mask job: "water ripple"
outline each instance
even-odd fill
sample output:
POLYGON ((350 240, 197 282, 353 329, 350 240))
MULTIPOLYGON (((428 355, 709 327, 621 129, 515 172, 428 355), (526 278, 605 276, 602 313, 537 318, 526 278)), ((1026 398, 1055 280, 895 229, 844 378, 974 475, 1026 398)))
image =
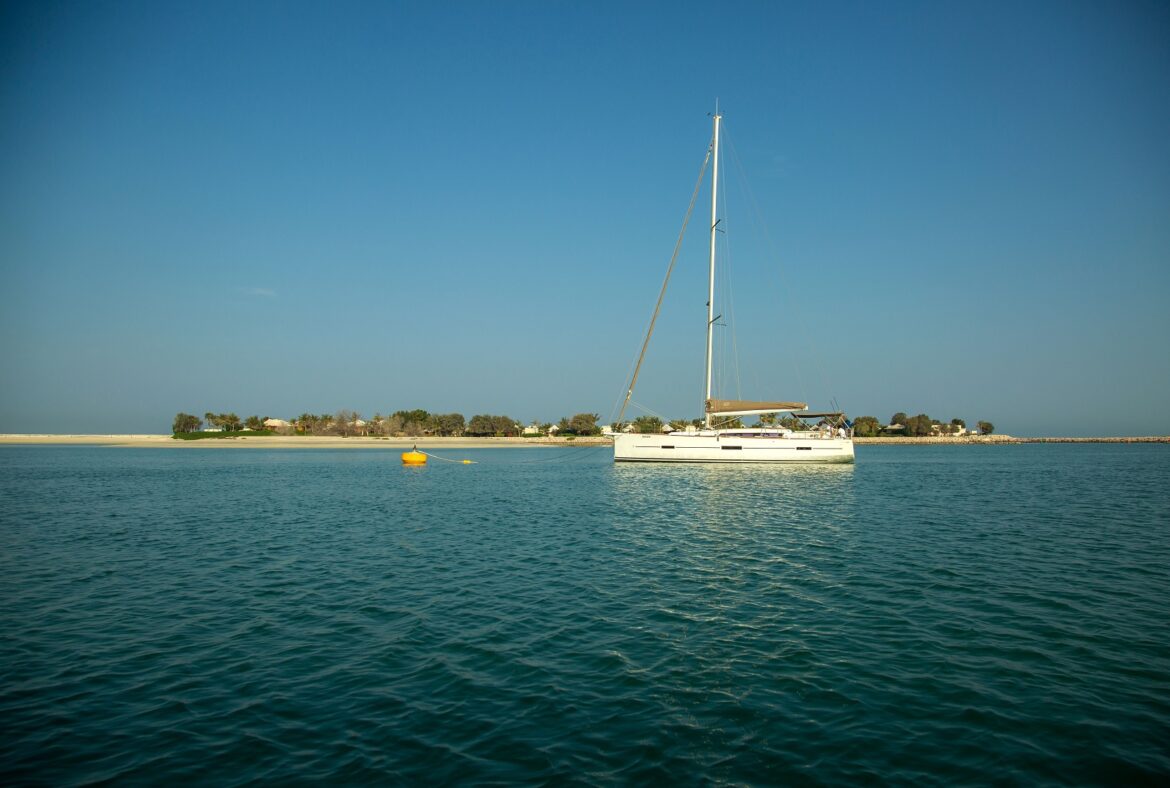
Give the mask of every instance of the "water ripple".
POLYGON ((1163 446, 865 447, 856 466, 818 468, 613 466, 604 450, 478 451, 479 465, 402 470, 392 452, 160 451, 19 448, 0 451, 0 775, 9 783, 166 782, 677 782, 762 783, 915 782, 1129 783, 1170 778, 1170 642, 1164 622, 1170 583, 1170 459, 1163 446))

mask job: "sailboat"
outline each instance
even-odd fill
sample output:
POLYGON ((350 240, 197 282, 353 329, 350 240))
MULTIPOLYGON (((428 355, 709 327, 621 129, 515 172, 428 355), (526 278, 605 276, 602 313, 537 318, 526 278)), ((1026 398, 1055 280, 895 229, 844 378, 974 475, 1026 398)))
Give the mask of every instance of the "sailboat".
MULTIPOLYGON (((720 116, 717 109, 713 117, 713 136, 708 155, 712 163, 710 244, 707 311, 705 376, 706 384, 703 426, 662 434, 642 434, 618 432, 614 436, 614 462, 768 463, 853 463, 855 456, 850 428, 842 413, 809 413, 806 403, 790 401, 753 401, 720 399, 712 396, 713 329, 718 318, 714 315, 720 116), (739 416, 789 414, 791 418, 781 419, 788 426, 738 427, 739 416)), ((658 312, 656 308, 618 418, 619 424, 630 400, 658 312)))

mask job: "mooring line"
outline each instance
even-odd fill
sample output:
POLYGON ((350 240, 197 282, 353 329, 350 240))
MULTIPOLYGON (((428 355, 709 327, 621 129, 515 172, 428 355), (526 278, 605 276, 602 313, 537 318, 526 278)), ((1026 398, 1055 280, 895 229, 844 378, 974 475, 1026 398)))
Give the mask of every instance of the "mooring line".
POLYGON ((411 450, 435 459, 456 464, 478 464, 478 461, 468 460, 470 459, 456 460, 443 457, 415 448, 411 450))

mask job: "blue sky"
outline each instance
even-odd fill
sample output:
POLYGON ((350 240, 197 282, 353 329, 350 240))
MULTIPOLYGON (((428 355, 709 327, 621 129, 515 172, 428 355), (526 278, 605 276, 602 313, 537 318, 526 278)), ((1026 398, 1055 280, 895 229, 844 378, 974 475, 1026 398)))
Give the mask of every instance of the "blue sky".
MULTIPOLYGON (((176 411, 288 416, 349 408, 368 414, 414 408, 551 420, 583 411, 612 416, 635 357, 702 160, 716 98, 725 118, 725 259, 730 267, 718 344, 739 361, 720 365, 725 396, 794 398, 886 419, 895 411, 995 422, 998 431, 1019 435, 1170 434, 1170 11, 1164 3, 719 3, 576 3, 8 3, 0 7, 0 347, 0 432, 166 432, 176 411)), ((702 197, 634 400, 666 417, 699 416, 702 385, 706 196, 702 197)))

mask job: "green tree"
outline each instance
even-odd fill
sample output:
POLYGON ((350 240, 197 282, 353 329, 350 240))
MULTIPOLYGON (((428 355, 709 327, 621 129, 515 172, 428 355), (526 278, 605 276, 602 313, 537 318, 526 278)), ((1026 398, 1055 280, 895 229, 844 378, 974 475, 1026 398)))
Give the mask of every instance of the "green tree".
POLYGON ((977 424, 977 428, 980 434, 985 435, 989 435, 993 433, 995 428, 992 423, 985 421, 979 421, 977 424))
POLYGON ((568 429, 572 434, 583 436, 599 434, 600 430, 596 423, 600 417, 599 414, 582 413, 578 413, 568 420, 568 429))
POLYGON ((506 415, 502 415, 493 417, 495 421, 496 433, 498 435, 509 437, 519 436, 522 426, 513 418, 506 415))
POLYGON ((205 416, 209 423, 225 431, 237 431, 241 430, 243 425, 239 417, 234 412, 228 413, 213 414, 209 413, 205 416))
POLYGON ((909 418, 904 422, 906 429, 904 434, 909 436, 920 437, 930 436, 932 432, 932 420, 925 414, 921 414, 909 418))
POLYGON ((853 429, 855 436, 862 437, 874 437, 879 436, 882 426, 877 418, 872 416, 860 416, 855 419, 853 429))
POLYGON ((431 430, 431 416, 426 410, 418 409, 413 410, 401 410, 394 413, 393 416, 401 420, 401 426, 399 431, 412 436, 420 436, 431 430))
POLYGON ((635 432, 642 434, 660 433, 663 425, 661 419, 655 416, 646 415, 637 417, 634 421, 634 426, 635 432))
POLYGON ((202 428, 202 422, 197 416, 181 412, 176 415, 173 423, 172 430, 174 434, 195 432, 202 428))
POLYGON ((257 415, 253 415, 246 418, 244 424, 245 427, 250 430, 259 431, 264 429, 264 419, 257 415))
POLYGON ((463 415, 459 413, 452 413, 448 414, 433 414, 430 419, 433 431, 440 436, 459 436, 464 432, 465 426, 465 420, 463 415))
POLYGON ((515 420, 507 416, 498 416, 486 414, 477 414, 467 423, 466 434, 474 436, 506 436, 518 434, 515 420))
POLYGON ((896 412, 891 418, 889 425, 900 425, 905 426, 910 417, 905 412, 896 412))

